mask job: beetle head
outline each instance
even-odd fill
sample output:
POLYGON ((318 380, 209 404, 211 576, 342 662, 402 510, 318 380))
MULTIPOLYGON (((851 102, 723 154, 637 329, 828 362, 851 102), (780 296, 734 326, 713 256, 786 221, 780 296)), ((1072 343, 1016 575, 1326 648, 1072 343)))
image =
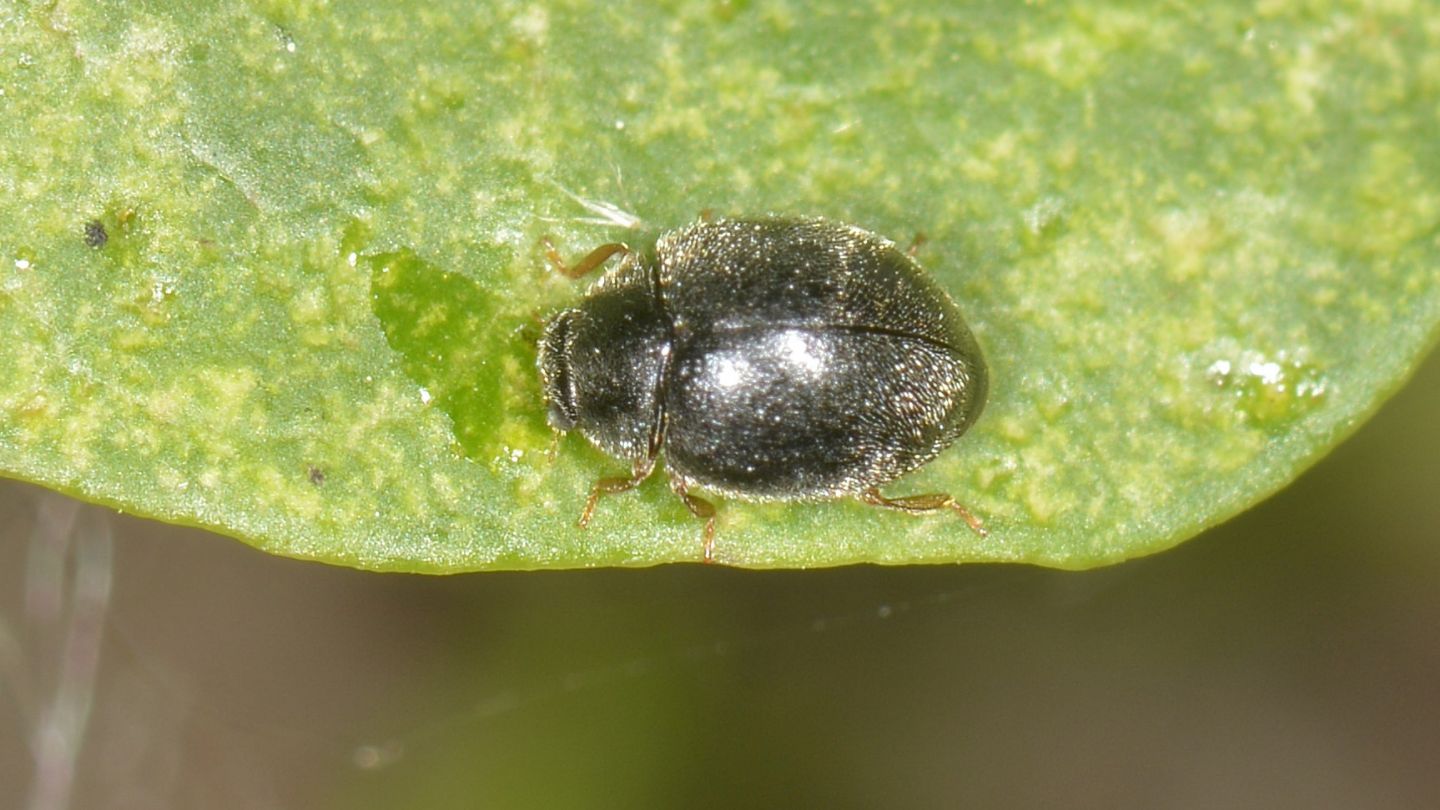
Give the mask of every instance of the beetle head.
POLYGON ((547 323, 539 345, 539 364, 544 394, 547 403, 549 423, 558 430, 567 431, 576 426, 578 414, 571 364, 570 348, 574 332, 573 327, 580 314, 579 310, 571 309, 559 313, 547 323))

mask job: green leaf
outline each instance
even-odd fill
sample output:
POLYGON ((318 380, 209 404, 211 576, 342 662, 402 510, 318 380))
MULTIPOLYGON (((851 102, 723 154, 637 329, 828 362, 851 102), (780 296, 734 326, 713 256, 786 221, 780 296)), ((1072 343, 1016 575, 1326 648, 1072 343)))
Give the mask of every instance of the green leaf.
POLYGON ((1427 3, 844 3, 725 2, 676 4, 443 2, 80 3, 64 1, 0 7, 0 472, 159 519, 208 527, 277 553, 367 568, 418 571, 651 564, 700 557, 699 526, 657 475, 637 491, 604 499, 588 531, 573 525, 591 482, 624 469, 571 434, 552 447, 533 362, 539 321, 584 290, 547 270, 538 240, 552 234, 570 256, 615 238, 641 246, 700 213, 825 215, 904 241, 926 232, 920 258, 959 301, 991 362, 992 396, 980 423, 942 458, 888 488, 889 494, 950 491, 986 520, 985 539, 951 516, 908 517, 858 504, 720 504, 718 559, 753 567, 999 560, 1085 568, 1163 549, 1256 502, 1335 445, 1400 384, 1435 337, 1440 311, 1440 17, 1427 3))

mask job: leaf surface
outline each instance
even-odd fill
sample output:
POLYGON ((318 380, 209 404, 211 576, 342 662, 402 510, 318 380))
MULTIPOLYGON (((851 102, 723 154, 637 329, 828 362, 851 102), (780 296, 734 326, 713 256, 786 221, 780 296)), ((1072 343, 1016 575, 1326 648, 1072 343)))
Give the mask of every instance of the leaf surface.
POLYGON ((717 558, 742 567, 802 567, 871 562, 1021 561, 1081 569, 1167 548, 1279 488, 1341 439, 1401 383, 1434 340, 1440 305, 1440 17, 1429 4, 1295 3, 853 3, 817 10, 790 3, 216 2, 60 3, 0 7, 0 445, 0 472, 161 520, 205 526, 276 553, 374 569, 425 571, 652 564, 700 557, 699 526, 658 475, 635 492, 604 499, 588 531, 573 525, 592 481, 624 470, 573 433, 551 448, 535 366, 535 339, 542 317, 578 299, 585 287, 547 271, 539 240, 551 234, 570 256, 619 238, 641 248, 702 212, 825 216, 905 242, 924 231, 920 259, 959 302, 989 359, 993 387, 984 417, 952 450, 886 492, 951 491, 988 524, 984 539, 950 516, 913 518, 852 503, 721 504, 717 558))

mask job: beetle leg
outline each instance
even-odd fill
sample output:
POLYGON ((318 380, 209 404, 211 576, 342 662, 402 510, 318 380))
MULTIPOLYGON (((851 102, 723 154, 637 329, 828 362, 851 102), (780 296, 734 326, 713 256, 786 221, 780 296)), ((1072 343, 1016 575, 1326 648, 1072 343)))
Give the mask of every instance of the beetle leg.
POLYGON ((672 489, 682 500, 693 516, 707 520, 702 534, 703 552, 703 563, 708 564, 714 563, 714 540, 716 516, 716 510, 712 503, 689 493, 684 482, 678 478, 671 477, 670 484, 672 489))
POLYGON ((547 258, 559 273, 570 278, 579 278, 595 270, 616 254, 622 254, 622 258, 630 253, 628 246, 622 243, 609 243, 596 248, 573 265, 567 265, 549 236, 543 236, 542 242, 546 249, 547 258))
POLYGON ((599 479, 593 486, 577 524, 581 528, 586 528, 591 520, 599 498, 603 495, 618 494, 635 488, 649 476, 654 466, 654 458, 636 459, 632 468, 632 474, 629 478, 613 477, 599 479))
POLYGON ((867 504, 913 513, 917 513, 947 509, 954 511, 965 521, 974 532, 982 537, 988 536, 988 532, 979 518, 947 494, 937 493, 888 498, 882 495, 875 486, 860 493, 860 498, 867 504))
POLYGON ((928 241, 928 237, 922 232, 917 232, 905 252, 907 256, 912 258, 916 256, 920 248, 928 241))

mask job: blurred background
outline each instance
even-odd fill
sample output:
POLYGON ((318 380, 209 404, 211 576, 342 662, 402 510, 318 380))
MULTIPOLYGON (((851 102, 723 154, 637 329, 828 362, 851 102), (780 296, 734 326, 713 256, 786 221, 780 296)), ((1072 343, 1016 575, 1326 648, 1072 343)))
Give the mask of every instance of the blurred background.
POLYGON ((122 516, 17 483, 0 486, 0 808, 732 807, 737 806, 1422 807, 1440 800, 1440 374, 1437 356, 1375 419, 1292 486, 1244 515, 1167 553, 1084 574, 997 565, 761 573, 685 566, 647 569, 427 577, 371 574, 271 557, 223 537, 122 516))

